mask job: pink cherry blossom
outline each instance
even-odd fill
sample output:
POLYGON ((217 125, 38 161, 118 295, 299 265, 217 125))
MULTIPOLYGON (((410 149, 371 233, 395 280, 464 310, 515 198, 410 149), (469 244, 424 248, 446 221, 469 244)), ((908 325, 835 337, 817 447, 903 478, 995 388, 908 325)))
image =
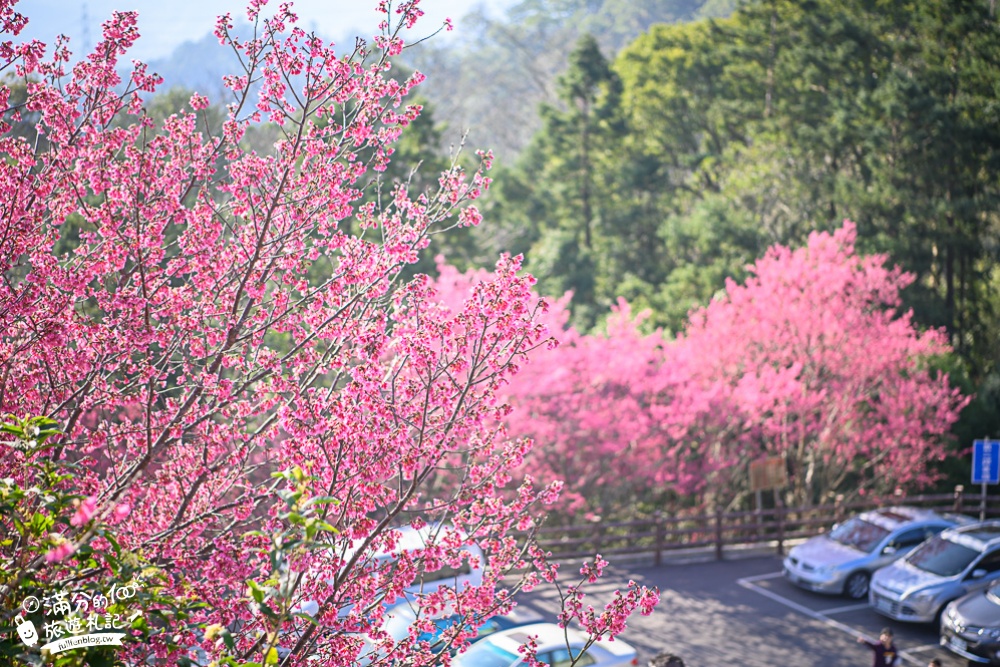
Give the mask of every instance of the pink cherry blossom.
MULTIPOLYGON (((6 279, 0 285, 0 355, 5 361, 0 412, 49 415, 63 427, 59 453, 77 465, 84 494, 64 540, 42 560, 0 545, 4 561, 22 563, 41 579, 99 579, 102 568, 62 572, 72 544, 109 517, 122 546, 169 574, 161 594, 200 603, 185 626, 121 648, 126 663, 176 662, 178 647, 199 645, 210 661, 233 655, 263 663, 261 637, 297 637, 290 651, 323 667, 357 664, 359 631, 379 631, 382 606, 443 567, 475 567, 483 581, 426 593, 427 609, 456 608, 471 618, 511 604, 516 591, 558 577, 557 565, 518 529, 538 525, 562 486, 553 478, 537 483, 517 473, 533 444, 508 432, 506 389, 521 368, 555 344, 546 324, 547 303, 536 295, 518 257, 503 256, 448 308, 428 277, 403 278, 435 233, 456 225, 486 224, 473 202, 488 188, 489 153, 470 169, 458 160, 427 193, 382 185, 381 177, 401 134, 421 112, 406 97, 423 75, 398 78, 391 61, 403 46, 403 31, 420 17, 418 2, 382 3, 379 34, 342 50, 301 29, 291 7, 254 0, 246 12, 254 23, 253 39, 238 38, 229 15, 219 18, 214 34, 239 57, 240 70, 226 79, 225 117, 218 135, 205 134, 208 97, 195 94, 190 107, 157 122, 142 109, 162 81, 139 62, 129 72, 122 63, 139 35, 136 13, 116 12, 104 23, 98 46, 74 61, 63 45, 48 57, 42 43, 2 43, 0 57, 24 82, 33 128, 13 128, 7 115, 0 126, 0 260, 6 279), (246 582, 265 582, 270 609, 316 608, 316 625, 286 616, 280 635, 246 582), (388 561, 406 525, 434 528, 425 543, 388 561), (232 646, 209 641, 193 625, 235 627, 232 646), (271 146, 252 148, 265 121, 276 139, 271 146)), ((650 595, 638 584, 613 602, 614 619, 594 631, 616 632, 650 595)), ((383 636, 381 647, 404 663, 424 664, 435 658, 412 637, 399 643, 383 636)), ((12 39, 22 24, 9 0, 0 0, 0 15, 12 39)), ((23 465, 0 457, 0 477, 23 481, 23 465)))
POLYGON ((81 526, 89 522, 95 513, 97 508, 95 497, 88 497, 81 501, 77 507, 76 511, 69 521, 72 526, 81 526))
MULTIPOLYGON (((803 249, 774 247, 752 267, 752 276, 743 286, 730 281, 724 296, 693 312, 685 334, 672 340, 659 331, 642 332, 643 313, 633 314, 628 304, 620 301, 607 320, 605 332, 586 335, 566 327, 565 300, 552 304, 546 320, 561 342, 552 353, 535 355, 505 390, 513 409, 507 418, 509 432, 536 442, 525 463, 539 481, 566 480, 559 509, 570 517, 629 514, 633 498, 658 492, 685 495, 711 491, 718 501, 746 490, 748 462, 767 456, 781 456, 788 462, 793 502, 811 502, 818 494, 892 492, 899 485, 916 489, 934 481, 933 464, 946 456, 951 427, 968 401, 931 362, 949 349, 942 331, 918 331, 908 313, 899 313, 900 293, 913 278, 887 265, 885 256, 859 256, 855 250, 856 228, 848 221, 833 234, 815 233, 803 249)), ((443 269, 438 284, 450 290, 474 277, 443 269)))
POLYGON ((51 563, 56 563, 64 560, 69 557, 74 553, 75 549, 74 545, 70 542, 65 540, 60 540, 51 550, 46 553, 45 558, 46 562, 51 563))

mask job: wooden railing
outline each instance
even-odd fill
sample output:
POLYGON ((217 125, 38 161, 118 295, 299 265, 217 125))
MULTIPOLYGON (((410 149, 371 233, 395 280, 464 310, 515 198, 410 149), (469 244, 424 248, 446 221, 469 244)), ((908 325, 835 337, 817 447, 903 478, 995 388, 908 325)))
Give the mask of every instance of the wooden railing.
MULTIPOLYGON (((650 519, 621 522, 595 522, 577 525, 541 527, 538 536, 540 546, 558 556, 567 558, 592 556, 599 553, 605 556, 628 554, 652 554, 655 564, 661 564, 666 551, 699 550, 714 554, 715 558, 722 559, 726 548, 759 545, 772 546, 782 555, 786 541, 810 537, 824 532, 834 523, 865 510, 895 505, 905 505, 961 514, 978 519, 981 509, 979 495, 966 493, 961 485, 953 493, 906 496, 899 495, 873 500, 816 505, 805 508, 781 507, 752 511, 669 515, 663 512, 650 519)), ((986 518, 1000 517, 1000 508, 986 507, 986 518)))

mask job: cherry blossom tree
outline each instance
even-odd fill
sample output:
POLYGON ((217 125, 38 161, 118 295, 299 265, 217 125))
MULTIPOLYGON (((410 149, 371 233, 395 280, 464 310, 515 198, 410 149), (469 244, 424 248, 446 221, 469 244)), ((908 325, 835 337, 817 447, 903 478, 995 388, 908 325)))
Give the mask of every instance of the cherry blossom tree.
POLYGON ((767 455, 784 456, 790 468, 792 499, 800 504, 828 500, 836 493, 846 491, 892 492, 898 486, 923 486, 934 480, 933 463, 947 456, 950 428, 969 399, 949 385, 947 374, 934 371, 933 359, 950 351, 942 330, 918 331, 909 312, 900 312, 900 291, 912 282, 913 276, 887 264, 885 255, 860 256, 855 251, 856 228, 849 220, 833 234, 814 232, 805 247, 794 250, 776 245, 754 265, 744 286, 729 282, 724 297, 692 314, 690 326, 678 345, 678 354, 690 360, 692 388, 717 392, 725 412, 719 416, 737 426, 735 436, 714 444, 728 455, 729 471, 743 471, 748 460, 767 455))
MULTIPOLYGON (((790 500, 799 504, 830 500, 836 493, 891 493, 896 487, 920 487, 934 480, 933 463, 946 457, 950 429, 967 400, 933 366, 934 358, 950 351, 941 331, 918 331, 907 313, 899 313, 899 293, 913 277, 885 265, 886 257, 856 255, 854 224, 846 223, 836 234, 813 233, 806 247, 795 250, 776 246, 754 265, 746 284, 729 283, 725 295, 691 314, 687 333, 671 341, 658 332, 642 334, 640 321, 623 302, 612 313, 603 332, 587 335, 565 328, 558 350, 540 357, 510 382, 511 403, 518 407, 508 419, 511 432, 539 441, 530 455, 530 469, 540 479, 566 480, 560 508, 575 519, 588 514, 628 515, 640 503, 662 502, 664 492, 689 501, 692 494, 712 493, 712 502, 726 504, 746 498, 748 462, 766 456, 784 456, 791 472, 790 500)), ((550 329, 566 327, 554 307, 550 329)))
POLYGON ((655 469, 635 463, 648 457, 649 447, 658 450, 659 433, 649 410, 649 401, 663 366, 662 339, 658 334, 642 335, 638 327, 641 316, 633 318, 629 306, 622 301, 608 320, 605 332, 586 336, 571 328, 560 334, 560 348, 530 366, 512 382, 511 391, 518 409, 509 417, 511 431, 545 444, 530 455, 532 468, 542 480, 567 480, 558 507, 567 515, 594 520, 605 513, 622 515, 634 499, 656 484, 655 469))
MULTIPOLYGON (((430 664, 444 659, 417 641, 418 626, 399 644, 378 632, 384 605, 400 597, 406 587, 446 567, 482 569, 481 585, 443 587, 422 597, 422 614, 449 608, 471 619, 511 607, 513 592, 557 577, 557 569, 531 540, 531 529, 560 490, 557 480, 540 487, 528 476, 509 484, 532 443, 507 434, 501 389, 536 350, 554 344, 540 318, 545 309, 516 258, 506 257, 453 308, 444 307, 427 277, 401 278, 435 232, 481 222, 472 201, 488 186, 489 153, 472 174, 455 162, 430 193, 377 189, 397 138, 421 111, 403 99, 422 77, 394 80, 391 64, 421 12, 417 1, 379 3, 379 35, 344 52, 299 28, 290 3, 265 16, 265 1, 254 0, 246 10, 255 34, 239 39, 228 15, 219 18, 215 35, 239 57, 241 70, 224 81, 232 96, 220 136, 202 131, 208 99, 195 93, 186 112, 156 123, 143 110, 143 101, 161 81, 140 62, 120 76, 121 60, 138 37, 134 12, 114 13, 94 51, 74 64, 67 43, 2 43, 2 67, 27 90, 24 104, 10 106, 10 86, 0 88, 4 120, 0 168, 0 332, 0 413, 46 416, 62 429, 40 450, 29 440, 1 446, 0 477, 23 491, 34 489, 40 457, 74 465, 74 475, 46 478, 75 508, 70 516, 52 517, 53 505, 28 491, 3 520, 7 529, 21 516, 41 515, 48 530, 1 546, 0 608, 7 622, 26 595, 60 583, 106 585, 125 555, 155 593, 121 652, 132 660, 174 664, 195 649, 230 664, 353 664, 365 648, 358 633, 370 632, 380 647, 375 660, 430 664), (254 152, 242 141, 250 128, 264 122, 278 126, 281 136, 269 153, 254 152), (406 527, 429 527, 426 548, 387 559, 406 527), (35 142, 9 132, 11 125, 30 114, 37 119, 35 142)), ((573 585, 561 621, 580 623, 595 641, 620 632, 632 611, 651 612, 657 594, 633 583, 609 600, 603 614, 586 608, 573 585)), ((26 22, 11 0, 0 0, 5 36, 15 36, 26 22)), ((600 558, 580 570, 582 582, 597 578, 600 558)), ((460 645, 472 631, 460 622, 449 639, 460 645)), ((22 656, 38 660, 37 647, 22 656)))

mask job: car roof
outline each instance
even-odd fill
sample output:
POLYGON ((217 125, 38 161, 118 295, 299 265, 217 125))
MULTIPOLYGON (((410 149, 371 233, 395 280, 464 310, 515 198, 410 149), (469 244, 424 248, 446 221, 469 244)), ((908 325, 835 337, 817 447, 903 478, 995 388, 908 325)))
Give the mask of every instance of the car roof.
MULTIPOLYGON (((578 630, 570 628, 562 628, 554 623, 535 623, 495 633, 487 637, 484 641, 491 642, 500 648, 517 655, 517 649, 529 641, 532 636, 536 637, 537 652, 541 653, 569 645, 573 649, 582 648, 586 643, 588 637, 578 630)), ((616 639, 612 641, 600 641, 599 646, 610 653, 619 656, 634 654, 636 649, 622 639, 616 639)))
POLYGON ((981 551, 1000 544, 1000 520, 993 520, 950 528, 942 533, 942 537, 976 550, 981 551))
POLYGON ((560 628, 557 624, 545 622, 527 625, 495 633, 487 638, 495 644, 505 649, 516 653, 518 647, 528 642, 531 636, 537 636, 536 642, 539 652, 550 650, 554 647, 566 645, 567 639, 571 647, 581 647, 586 641, 585 635, 571 628, 560 628))
POLYGON ((912 523, 938 520, 944 523, 954 523, 954 521, 945 518, 932 510, 907 506, 893 506, 868 511, 861 514, 860 518, 890 531, 912 523))
POLYGON ((385 623, 392 617, 398 617, 409 622, 416 620, 417 612, 410 601, 404 599, 404 601, 393 604, 386 608, 384 615, 385 623))

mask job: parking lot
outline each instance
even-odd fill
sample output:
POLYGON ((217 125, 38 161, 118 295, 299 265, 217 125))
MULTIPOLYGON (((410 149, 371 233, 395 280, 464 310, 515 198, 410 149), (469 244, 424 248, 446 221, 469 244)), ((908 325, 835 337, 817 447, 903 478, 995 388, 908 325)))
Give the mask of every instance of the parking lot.
MULTIPOLYGON (((941 659, 943 667, 965 667, 966 661, 939 647, 936 627, 901 623, 880 616, 863 604, 854 603, 843 598, 812 593, 793 586, 781 576, 781 559, 775 555, 714 562, 665 565, 658 567, 637 565, 608 568, 606 579, 592 589, 595 594, 594 605, 630 579, 661 588, 661 603, 651 617, 635 617, 623 637, 638 648, 642 664, 659 651, 668 650, 682 656, 689 667, 745 666, 750 667, 860 667, 872 664, 871 650, 856 641, 861 634, 874 641, 882 627, 892 627, 904 664, 925 667, 932 656, 941 659)), ((524 596, 522 604, 552 616, 558 608, 558 597, 550 592, 524 596)), ((564 571, 573 573, 572 563, 564 563, 564 571)))

